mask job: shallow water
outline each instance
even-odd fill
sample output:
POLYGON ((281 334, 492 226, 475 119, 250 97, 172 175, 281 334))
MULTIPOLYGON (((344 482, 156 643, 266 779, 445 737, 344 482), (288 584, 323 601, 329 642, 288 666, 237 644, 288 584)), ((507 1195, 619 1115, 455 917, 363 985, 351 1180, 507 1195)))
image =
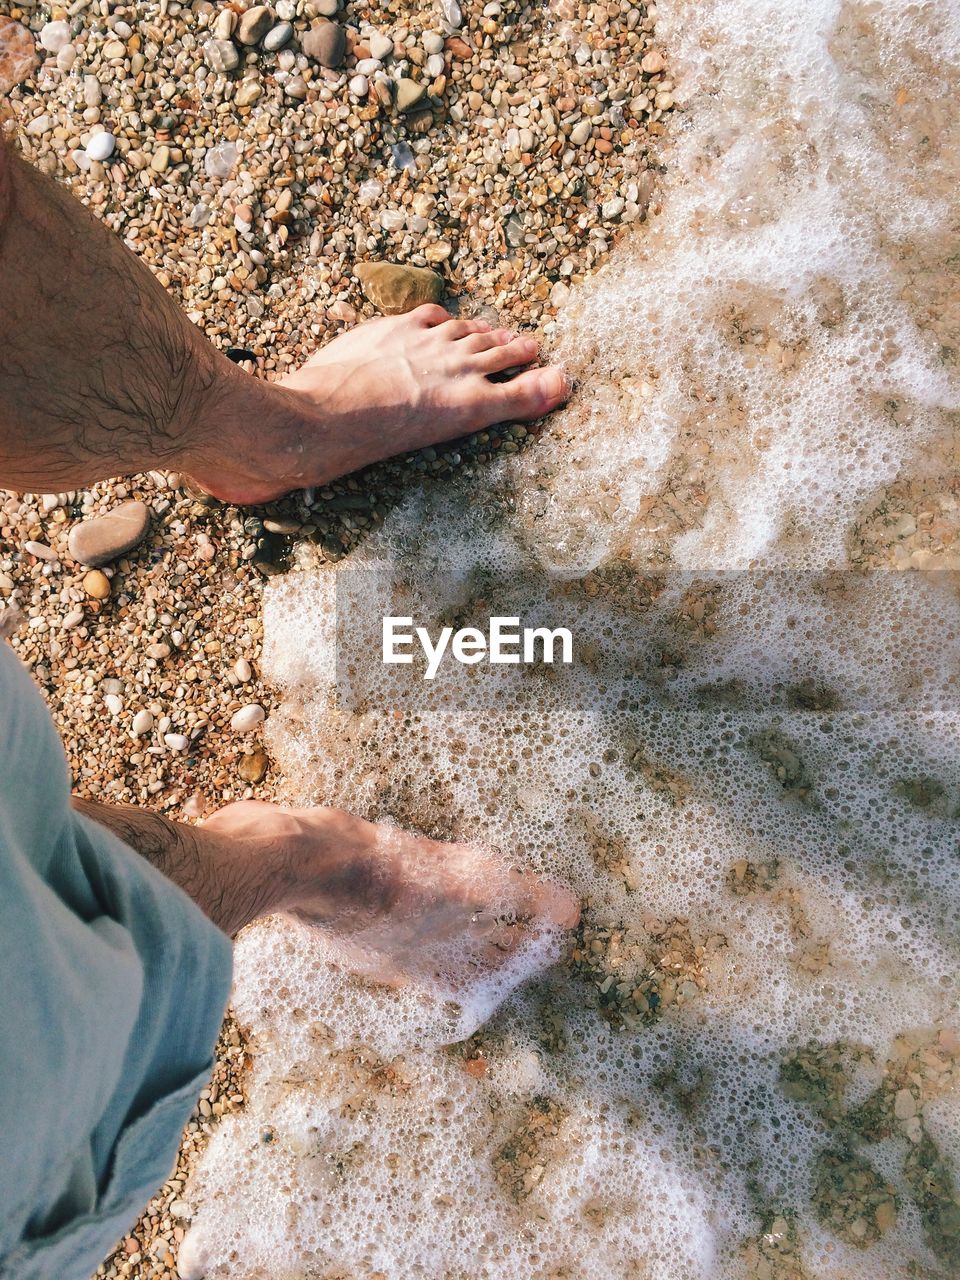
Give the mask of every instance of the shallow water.
POLYGON ((691 1277, 948 1277, 960 1269, 958 1026, 960 731, 956 453, 960 127, 949 104, 960 50, 958 5, 819 2, 789 10, 771 0, 660 4, 659 24, 687 111, 669 140, 660 212, 566 308, 554 339, 584 388, 535 447, 490 473, 488 487, 417 494, 347 566, 289 576, 267 601, 265 661, 286 695, 271 741, 294 800, 335 802, 441 836, 480 839, 575 887, 587 904, 571 954, 492 1011, 490 991, 448 1001, 351 983, 330 966, 322 938, 281 922, 251 930, 238 946, 236 1008, 256 1051, 248 1108, 220 1126, 188 1195, 199 1208, 180 1265, 229 1277, 691 1277), (349 601, 371 583, 426 625, 512 613, 571 627, 578 645, 570 668, 445 668, 432 684, 378 662, 379 609, 349 601))

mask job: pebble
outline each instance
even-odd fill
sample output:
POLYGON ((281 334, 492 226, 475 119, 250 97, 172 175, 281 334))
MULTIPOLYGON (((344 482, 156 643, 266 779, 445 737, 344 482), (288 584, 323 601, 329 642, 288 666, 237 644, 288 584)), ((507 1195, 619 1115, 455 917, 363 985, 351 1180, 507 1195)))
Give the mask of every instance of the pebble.
POLYGON ((142 502, 131 500, 122 503, 106 514, 94 516, 73 527, 68 538, 69 553, 75 561, 86 566, 97 567, 107 564, 136 547, 146 536, 150 522, 149 508, 142 502))
POLYGON ((171 751, 179 753, 185 752, 189 746, 189 740, 187 736, 179 733, 165 733, 163 736, 164 743, 171 751))
POLYGON ((232 172, 239 157, 239 151, 236 145, 230 142, 225 142, 211 148, 204 158, 204 169, 208 176, 220 178, 228 178, 232 172))
POLYGON ((442 75, 445 69, 445 60, 442 54, 431 54, 427 59, 424 68, 426 75, 432 80, 442 75))
POLYGON ((280 22, 271 28, 263 39, 263 47, 266 51, 274 52, 285 46, 293 36, 294 32, 293 25, 289 22, 280 22))
POLYGON ((330 18, 336 15, 339 10, 340 4, 340 0, 315 0, 313 7, 317 14, 324 17, 330 18))
POLYGON ((403 113, 409 111, 421 101, 426 93, 426 85, 407 77, 400 77, 396 83, 396 107, 398 112, 403 113))
POLYGON ((237 33, 237 37, 241 43, 250 46, 258 44, 270 30, 274 22, 274 16, 269 6, 259 5, 246 10, 240 17, 237 33))
POLYGON ((326 20, 322 20, 315 23, 302 37, 301 44, 304 53, 317 61, 323 66, 329 68, 339 67, 343 61, 346 50, 346 38, 344 30, 339 24, 326 20))
POLYGON ((135 737, 143 737, 150 733, 154 726, 154 716, 148 709, 141 709, 135 714, 132 724, 132 731, 135 737))
POLYGON ((103 697, 104 704, 112 716, 116 717, 122 713, 124 704, 122 699, 117 693, 108 693, 103 697))
POLYGON ((239 64, 240 54, 233 42, 227 39, 210 39, 205 42, 203 46, 204 57, 209 67, 217 73, 227 73, 237 68, 239 64))
POLYGON ((169 166, 171 155, 170 147, 162 143, 154 152, 150 160, 150 168, 155 172, 160 173, 164 173, 169 166))
POLYGON ((424 49, 428 55, 438 54, 443 52, 444 46, 444 39, 439 33, 431 32, 425 32, 422 38, 422 44, 424 49))
POLYGON ((440 275, 426 268, 382 262, 374 263, 360 263, 355 268, 355 273, 367 298, 385 315, 403 314, 425 303, 439 303, 444 291, 444 280, 440 275))
POLYGON ((83 78, 83 83, 82 94, 85 106, 89 108, 94 108, 99 106, 102 100, 102 86, 97 76, 90 74, 86 74, 83 78))
POLYGON ((115 146, 115 138, 109 131, 102 131, 92 136, 85 149, 86 156, 92 161, 102 161, 106 159, 113 153, 115 146))
POLYGON ((85 574, 82 580, 82 587, 88 597, 101 601, 109 598, 111 591, 111 581, 100 569, 92 569, 85 574))
POLYGON ((625 207, 625 200, 621 197, 617 196, 603 203, 601 210, 601 214, 604 219, 613 219, 619 217, 625 207))
POLYGON ((32 74, 39 62, 34 37, 28 29, 10 17, 0 15, 0 94, 7 94, 18 84, 32 74))
POLYGON ((575 146, 581 146, 585 144, 591 136, 593 127, 589 119, 583 119, 574 125, 569 136, 571 143, 575 146))
POLYGON ((260 783, 266 775, 269 765, 269 759, 265 751, 258 749, 243 756, 238 764, 238 775, 246 782, 252 785, 260 783))
POLYGON ((252 703, 244 706, 234 713, 231 719, 231 729, 236 732, 245 733, 253 730, 265 720, 266 714, 264 709, 259 703, 252 703))
POLYGON ((49 21, 41 28, 39 40, 42 47, 50 53, 57 54, 65 45, 69 43, 71 34, 69 24, 64 20, 49 21))
POLYGON ((213 27, 214 36, 221 41, 230 41, 236 29, 237 23, 237 12, 228 6, 223 6, 218 14, 213 27))
POLYGON ((242 683, 248 682, 252 677, 252 670, 251 665, 245 657, 239 657, 236 662, 233 669, 238 680, 242 683))
POLYGON ((361 98, 367 95, 369 88, 369 83, 368 78, 364 75, 356 75, 350 78, 348 85, 349 91, 356 97, 361 98))
POLYGON ((394 43, 391 37, 379 32, 374 34, 366 41, 372 58, 382 61, 392 55, 394 47, 394 43))
POLYGON ((261 97, 263 91, 262 86, 257 80, 243 80, 238 84, 234 97, 235 104, 239 107, 245 107, 251 105, 261 97))
POLYGON ((24 551, 37 558, 46 562, 53 562, 59 559, 57 553, 47 544, 34 540, 26 540, 23 544, 24 551))

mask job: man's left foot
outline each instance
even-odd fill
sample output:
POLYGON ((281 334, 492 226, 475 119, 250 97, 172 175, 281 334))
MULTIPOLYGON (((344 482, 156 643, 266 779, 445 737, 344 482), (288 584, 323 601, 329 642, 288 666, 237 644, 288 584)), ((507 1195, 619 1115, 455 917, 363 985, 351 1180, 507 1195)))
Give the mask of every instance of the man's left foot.
POLYGON ((537 342, 507 329, 493 329, 483 320, 454 319, 440 306, 424 305, 403 316, 375 318, 336 338, 280 383, 267 384, 239 371, 226 375, 213 420, 200 428, 204 442, 194 459, 185 459, 186 469, 204 489, 223 500, 240 503, 264 502, 293 489, 321 484, 382 459, 477 431, 497 422, 531 421, 557 408, 570 394, 567 379, 559 366, 536 367, 537 342), (515 375, 499 382, 491 378, 515 370, 515 375))

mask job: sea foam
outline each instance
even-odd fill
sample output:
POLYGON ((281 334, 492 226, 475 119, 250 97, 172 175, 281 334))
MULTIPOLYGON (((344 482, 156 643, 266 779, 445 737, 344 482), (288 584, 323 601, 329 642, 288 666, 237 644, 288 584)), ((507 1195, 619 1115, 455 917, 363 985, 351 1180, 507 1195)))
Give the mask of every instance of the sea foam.
POLYGON ((331 802, 445 838, 478 839, 577 889, 585 911, 567 957, 544 973, 533 956, 510 997, 490 985, 447 999, 412 988, 390 992, 340 974, 322 937, 288 921, 255 926, 238 943, 235 1008, 255 1051, 247 1108, 219 1126, 187 1195, 197 1212, 180 1258, 183 1274, 288 1280, 294 1277, 723 1280, 734 1277, 886 1280, 956 1275, 960 1260, 957 836, 960 799, 956 450, 960 124, 950 99, 957 82, 960 12, 953 4, 677 0, 659 5, 658 28, 686 108, 663 153, 667 174, 654 216, 560 315, 552 341, 582 388, 534 447, 490 472, 486 486, 418 493, 348 565, 290 575, 268 595, 265 664, 284 695, 270 741, 294 803, 331 802), (464 668, 400 685, 373 649, 338 654, 335 616, 364 572, 424 621, 545 610, 578 637, 570 669, 464 668))

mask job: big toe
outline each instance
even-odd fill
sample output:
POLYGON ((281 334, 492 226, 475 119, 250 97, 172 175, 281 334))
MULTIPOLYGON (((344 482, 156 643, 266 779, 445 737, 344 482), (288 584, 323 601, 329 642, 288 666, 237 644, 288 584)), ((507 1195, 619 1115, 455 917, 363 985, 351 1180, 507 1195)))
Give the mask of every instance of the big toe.
POLYGON ((528 370, 503 383, 489 384, 493 392, 492 399, 501 420, 517 419, 530 420, 547 414, 564 402, 570 394, 570 383, 560 366, 547 366, 528 370))

